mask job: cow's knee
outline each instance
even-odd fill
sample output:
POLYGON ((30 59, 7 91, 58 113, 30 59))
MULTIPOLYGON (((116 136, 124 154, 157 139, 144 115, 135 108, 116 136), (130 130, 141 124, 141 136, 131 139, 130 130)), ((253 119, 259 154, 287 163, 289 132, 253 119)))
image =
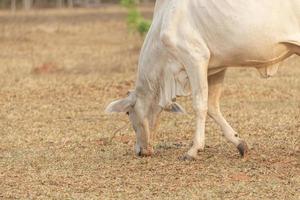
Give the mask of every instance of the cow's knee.
POLYGON ((206 95, 205 94, 206 92, 207 94, 207 88, 203 89, 202 87, 202 92, 203 94, 201 95, 197 94, 199 93, 198 89, 193 95, 194 96, 193 99, 193 107, 196 112, 206 112, 207 114, 208 110, 208 99, 206 95))
POLYGON ((204 115, 205 117, 208 112, 208 107, 206 103, 204 102, 202 103, 195 101, 193 105, 194 111, 195 109, 196 114, 198 117, 202 117, 204 115))

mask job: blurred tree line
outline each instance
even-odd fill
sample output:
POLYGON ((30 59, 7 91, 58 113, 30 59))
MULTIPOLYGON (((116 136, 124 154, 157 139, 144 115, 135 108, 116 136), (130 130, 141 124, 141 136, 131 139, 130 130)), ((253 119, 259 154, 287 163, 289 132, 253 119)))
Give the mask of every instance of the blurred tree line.
MULTIPOLYGON (((34 8, 59 8, 70 7, 68 8, 77 7, 89 7, 98 6, 102 4, 103 3, 118 3, 121 1, 119 0, 0 0, 0 8, 3 9, 12 9, 10 10, 23 9, 28 10, 34 8)), ((156 0, 138 0, 136 1, 145 2, 152 2, 156 0)))

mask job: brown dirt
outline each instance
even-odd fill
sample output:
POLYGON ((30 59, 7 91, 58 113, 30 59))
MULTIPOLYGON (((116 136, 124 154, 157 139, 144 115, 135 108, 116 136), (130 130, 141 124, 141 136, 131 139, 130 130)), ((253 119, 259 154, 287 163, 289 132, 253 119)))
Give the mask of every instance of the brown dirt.
MULTIPOLYGON (((222 102, 222 109, 228 120, 244 139, 248 142, 250 153, 248 160, 240 159, 238 151, 222 137, 218 128, 210 119, 207 123, 206 135, 208 148, 199 154, 200 159, 193 162, 183 162, 177 159, 187 151, 192 136, 194 125, 190 98, 183 98, 179 101, 187 110, 189 114, 184 116, 164 113, 154 142, 156 154, 151 158, 136 158, 133 151, 134 134, 128 123, 127 116, 123 114, 108 116, 103 112, 106 105, 115 98, 126 95, 127 90, 132 88, 135 80, 138 55, 142 40, 137 35, 128 33, 124 17, 126 12, 115 5, 98 9, 58 10, 46 10, 27 13, 20 12, 14 15, 7 12, 0 12, 0 180, 0 199, 205 199, 299 199, 300 189, 300 61, 293 59, 284 63, 277 77, 269 80, 261 79, 253 69, 233 69, 228 72, 222 102), (125 127, 115 133, 121 126, 125 127)), ((143 8, 149 14, 151 8, 143 8)))

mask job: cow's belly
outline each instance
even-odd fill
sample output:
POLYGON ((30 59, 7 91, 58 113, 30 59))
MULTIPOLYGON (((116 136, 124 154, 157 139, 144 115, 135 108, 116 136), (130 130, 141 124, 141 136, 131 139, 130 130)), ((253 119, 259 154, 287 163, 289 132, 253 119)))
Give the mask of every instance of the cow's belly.
POLYGON ((270 45, 267 44, 263 45, 248 45, 244 47, 222 48, 215 51, 212 50, 211 53, 210 68, 216 68, 224 66, 252 66, 256 67, 272 65, 282 61, 283 60, 292 55, 292 53, 289 48, 285 45, 281 44, 276 44, 270 45))

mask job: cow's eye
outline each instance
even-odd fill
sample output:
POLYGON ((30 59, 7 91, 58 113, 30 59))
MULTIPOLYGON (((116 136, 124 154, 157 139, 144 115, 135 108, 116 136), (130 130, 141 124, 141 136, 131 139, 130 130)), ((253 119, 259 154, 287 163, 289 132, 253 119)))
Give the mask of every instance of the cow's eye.
POLYGON ((127 112, 126 113, 129 117, 129 112, 127 112))

